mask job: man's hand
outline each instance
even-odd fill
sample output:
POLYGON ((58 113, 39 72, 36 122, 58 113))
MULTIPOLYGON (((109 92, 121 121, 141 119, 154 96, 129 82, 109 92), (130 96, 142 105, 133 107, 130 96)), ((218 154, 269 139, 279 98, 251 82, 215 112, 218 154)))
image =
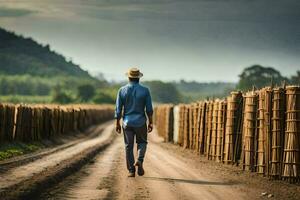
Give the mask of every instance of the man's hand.
POLYGON ((153 124, 151 123, 149 123, 148 126, 148 133, 152 132, 153 128, 153 124))
POLYGON ((119 121, 117 120, 115 129, 118 134, 122 133, 121 132, 121 126, 119 121))

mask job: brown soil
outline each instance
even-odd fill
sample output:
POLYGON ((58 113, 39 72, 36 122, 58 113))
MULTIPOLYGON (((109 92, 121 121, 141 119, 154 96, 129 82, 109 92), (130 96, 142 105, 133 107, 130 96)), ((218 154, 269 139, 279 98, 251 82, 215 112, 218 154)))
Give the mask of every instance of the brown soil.
POLYGON ((240 188, 240 192, 247 194, 247 198, 262 199, 268 199, 268 194, 273 194, 271 199, 286 200, 293 200, 300 199, 300 184, 291 184, 287 182, 278 180, 272 180, 256 173, 244 171, 240 167, 232 165, 228 165, 207 160, 206 157, 197 155, 197 153, 191 150, 184 149, 178 146, 172 144, 166 143, 161 143, 160 146, 172 153, 172 155, 182 160, 196 170, 203 171, 209 176, 211 176, 222 179, 226 181, 236 183, 240 183, 243 187, 240 188), (262 193, 267 193, 267 195, 263 196, 262 193))
MULTIPOLYGON (((128 178, 125 164, 124 151, 123 136, 118 136, 107 148, 102 151, 98 152, 97 156, 86 165, 51 188, 45 183, 41 194, 36 193, 30 199, 134 199, 138 200, 143 199, 250 199, 268 199, 268 197, 260 194, 265 192, 274 196, 270 199, 300 199, 300 189, 299 185, 294 185, 281 181, 271 181, 254 173, 244 172, 238 167, 209 161, 193 152, 172 144, 162 142, 155 132, 149 135, 150 139, 144 165, 146 173, 143 177, 128 178)), ((73 158, 78 160, 78 154, 73 158)))
POLYGON ((30 197, 51 184, 56 183, 63 178, 77 170, 89 160, 112 142, 113 136, 112 132, 113 126, 109 125, 102 132, 98 132, 98 136, 90 138, 79 143, 55 152, 29 163, 12 168, 5 172, 0 174, 0 199, 12 199, 30 197))
POLYGON ((18 156, 3 160, 0 161, 0 172, 5 172, 14 167, 17 167, 41 158, 43 157, 65 149, 75 145, 86 140, 93 138, 97 136, 102 132, 104 128, 108 126, 112 122, 107 122, 100 125, 96 125, 89 128, 86 131, 82 132, 74 132, 67 135, 63 135, 59 137, 55 137, 48 139, 39 141, 39 142, 44 148, 38 150, 34 152, 18 156))
POLYGON ((144 165, 146 173, 143 177, 128 178, 125 164, 123 139, 121 135, 105 150, 98 155, 91 163, 53 188, 49 188, 38 198, 45 199, 148 199, 249 199, 268 199, 267 195, 262 197, 261 193, 266 192, 273 195, 272 199, 299 199, 300 194, 298 185, 292 185, 282 181, 271 181, 254 173, 245 172, 237 167, 209 161, 190 150, 185 150, 178 146, 163 142, 157 137, 155 133, 151 133, 146 157, 144 165))

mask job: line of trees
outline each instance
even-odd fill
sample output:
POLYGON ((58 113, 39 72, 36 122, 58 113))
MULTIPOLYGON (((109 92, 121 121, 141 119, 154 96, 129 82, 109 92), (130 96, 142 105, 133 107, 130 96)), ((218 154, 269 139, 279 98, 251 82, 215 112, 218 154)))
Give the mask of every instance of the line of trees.
POLYGON ((254 86, 254 87, 259 88, 263 88, 263 87, 272 85, 274 86, 279 85, 277 86, 284 84, 282 83, 299 85, 300 83, 300 71, 297 71, 295 75, 291 76, 290 78, 286 77, 285 77, 277 70, 271 67, 266 67, 259 65, 254 65, 244 69, 242 73, 239 76, 239 81, 237 85, 237 89, 244 90, 244 91, 249 90, 254 86))
MULTIPOLYGON (((109 83, 104 80, 101 81, 88 78, 87 79, 75 77, 61 76, 47 78, 43 77, 27 75, 0 75, 0 101, 4 99, 13 99, 14 102, 18 102, 19 96, 33 96, 31 97, 47 96, 46 100, 51 102, 60 103, 115 103, 116 94, 122 83, 109 83), (10 95, 14 96, 11 98, 1 98, 1 97, 10 95)), ((227 96, 229 92, 235 89, 246 91, 252 89, 253 87, 260 88, 273 84, 273 86, 280 85, 284 82, 287 84, 300 84, 300 71, 289 78, 282 76, 279 71, 271 67, 265 67, 258 65, 254 65, 244 69, 240 75, 238 83, 201 83, 193 81, 190 82, 182 80, 178 82, 148 81, 142 81, 142 83, 150 88, 152 95, 153 101, 159 103, 168 103, 189 102, 204 99, 208 97, 220 97, 227 96)), ((19 101, 30 100, 30 98, 25 98, 21 97, 19 101)), ((32 98, 35 102, 40 98, 32 98)))

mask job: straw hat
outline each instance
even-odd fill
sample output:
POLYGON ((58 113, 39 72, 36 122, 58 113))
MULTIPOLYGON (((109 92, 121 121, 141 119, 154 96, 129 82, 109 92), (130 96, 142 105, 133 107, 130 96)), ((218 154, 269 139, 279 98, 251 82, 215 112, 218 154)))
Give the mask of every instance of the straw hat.
POLYGON ((130 68, 126 74, 126 76, 128 76, 130 78, 140 78, 144 75, 140 72, 140 70, 136 68, 130 68))

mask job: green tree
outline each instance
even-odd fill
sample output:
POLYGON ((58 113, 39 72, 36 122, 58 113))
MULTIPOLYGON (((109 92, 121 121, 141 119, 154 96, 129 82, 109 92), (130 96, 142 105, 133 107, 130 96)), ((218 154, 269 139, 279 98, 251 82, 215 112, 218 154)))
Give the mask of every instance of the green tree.
POLYGON ((253 66, 246 68, 239 76, 239 81, 237 87, 239 89, 244 90, 248 90, 252 88, 254 86, 258 88, 263 88, 261 87, 269 86, 272 84, 277 85, 281 85, 284 80, 287 80, 287 78, 283 77, 280 72, 275 69, 271 67, 264 67, 260 65, 253 65, 253 66))
POLYGON ((58 85, 53 88, 52 97, 52 102, 57 103, 65 104, 73 102, 73 101, 72 97, 65 92, 61 90, 60 86, 58 85))
POLYGON ((85 102, 91 99, 95 94, 95 89, 93 85, 87 84, 82 85, 78 86, 78 98, 83 101, 85 102))
POLYGON ((155 102, 164 103, 177 103, 181 101, 181 95, 176 88, 172 83, 167 83, 160 81, 148 81, 144 83, 150 88, 153 101, 155 102))
POLYGON ((110 95, 100 91, 101 92, 97 92, 92 101, 95 103, 100 103, 113 104, 115 103, 115 99, 110 95))
POLYGON ((292 85, 293 84, 299 85, 300 83, 300 71, 297 71, 295 76, 294 74, 290 79, 289 81, 292 85))

